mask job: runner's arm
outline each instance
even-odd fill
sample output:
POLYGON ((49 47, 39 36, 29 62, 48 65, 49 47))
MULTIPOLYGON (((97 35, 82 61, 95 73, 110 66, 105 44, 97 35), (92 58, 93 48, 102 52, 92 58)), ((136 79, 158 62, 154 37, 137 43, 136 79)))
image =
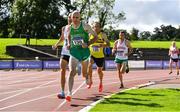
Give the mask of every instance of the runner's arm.
POLYGON ((133 49, 130 42, 127 40, 126 41, 128 49, 128 55, 130 55, 132 53, 133 49))
POLYGON ((112 54, 116 54, 115 53, 117 50, 117 45, 118 41, 117 39, 114 43, 113 49, 112 50, 112 54))
POLYGON ((60 38, 59 39, 56 43, 56 45, 55 43, 52 47, 56 49, 59 44, 64 40, 64 31, 65 27, 62 27, 61 32, 60 38))
POLYGON ((91 26, 85 23, 83 23, 83 27, 85 30, 86 31, 90 34, 94 36, 94 38, 90 39, 88 43, 88 46, 94 43, 98 38, 97 33, 96 32, 92 30, 91 26))
POLYGON ((110 42, 107 38, 107 35, 104 33, 102 33, 102 36, 105 42, 105 43, 99 45, 102 47, 109 47, 110 46, 110 42))
POLYGON ((171 55, 171 51, 169 47, 169 51, 168 55, 170 56, 171 55))
POLYGON ((67 49, 70 49, 71 43, 71 41, 70 30, 70 26, 68 27, 68 31, 67 44, 67 49))

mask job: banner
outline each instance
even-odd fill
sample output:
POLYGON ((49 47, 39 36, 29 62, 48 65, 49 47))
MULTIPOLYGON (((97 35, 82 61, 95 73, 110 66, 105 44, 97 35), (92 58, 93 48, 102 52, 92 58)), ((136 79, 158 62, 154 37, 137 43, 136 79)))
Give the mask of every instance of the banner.
POLYGON ((108 69, 116 69, 116 62, 115 64, 114 60, 106 60, 105 63, 105 67, 106 71, 108 69))
POLYGON ((12 61, 0 61, 0 69, 12 69, 13 67, 12 61))
POLYGON ((42 61, 14 61, 14 68, 17 69, 41 69, 42 67, 42 61))
POLYGON ((153 61, 147 60, 146 63, 146 68, 163 68, 163 61, 153 61))
MULTIPOLYGON (((163 68, 165 69, 169 68, 169 61, 163 61, 163 68)), ((172 62, 172 67, 175 68, 176 67, 174 62, 173 64, 172 62)), ((180 62, 179 60, 179 64, 180 66, 180 62)))
MULTIPOLYGON (((12 60, 14 61, 7 60, 9 61, 0 61, 0 69, 59 69, 60 67, 59 60, 57 61, 45 61, 35 60, 27 61, 23 60, 19 61, 18 59, 18 61, 12 60)), ((165 60, 156 61, 152 60, 145 60, 147 61, 141 60, 128 60, 129 68, 142 68, 142 69, 146 68, 149 69, 147 68, 158 69, 165 69, 169 68, 169 61, 165 60)), ((115 64, 114 60, 105 60, 105 70, 111 69, 115 69, 117 68, 116 66, 116 62, 115 64)), ((92 68, 95 69, 97 68, 95 63, 94 63, 92 68)), ((175 63, 173 63, 173 67, 175 67, 175 63)), ((179 63, 180 65, 180 62, 179 63)), ((68 69, 68 66, 67 67, 68 69)))
POLYGON ((48 69, 53 68, 51 69, 56 69, 60 68, 60 66, 59 61, 43 61, 43 67, 44 69, 48 69))
POLYGON ((129 67, 130 68, 140 68, 144 69, 145 62, 143 61, 145 60, 130 61, 132 60, 128 61, 129 67))

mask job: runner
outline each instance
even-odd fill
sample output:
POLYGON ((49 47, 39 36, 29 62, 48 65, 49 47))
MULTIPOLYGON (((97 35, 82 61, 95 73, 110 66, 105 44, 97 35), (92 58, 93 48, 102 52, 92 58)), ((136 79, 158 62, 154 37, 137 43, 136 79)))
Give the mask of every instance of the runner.
POLYGON ((125 39, 125 31, 124 33, 123 31, 119 33, 119 39, 115 41, 115 43, 113 49, 112 48, 112 53, 115 54, 115 63, 117 63, 117 69, 119 77, 121 83, 120 88, 124 88, 123 79, 123 73, 124 75, 126 65, 128 60, 128 56, 132 51, 132 47, 129 41, 125 39))
MULTIPOLYGON (((99 76, 100 81, 99 86, 99 92, 102 92, 103 88, 103 84, 102 82, 103 78, 103 74, 102 69, 103 71, 104 56, 105 58, 103 50, 105 47, 109 47, 110 45, 110 43, 105 33, 101 32, 101 27, 99 22, 95 22, 93 26, 93 30, 98 34, 98 38, 96 42, 91 45, 90 44, 90 48, 89 46, 91 54, 90 61, 88 68, 88 72, 90 80, 88 81, 90 81, 88 87, 88 89, 91 88, 92 82, 93 84, 92 79, 92 67, 93 63, 96 63, 97 67, 97 71, 99 76)), ((94 38, 91 34, 91 38, 90 36, 91 39, 94 38)))
POLYGON ((179 60, 178 59, 179 51, 176 45, 176 42, 174 41, 173 40, 172 44, 169 49, 169 54, 170 58, 169 67, 170 71, 169 74, 173 73, 172 72, 172 63, 174 62, 176 66, 177 74, 178 76, 179 74, 179 60))
POLYGON ((62 31, 60 39, 58 40, 56 44, 51 47, 54 49, 56 49, 60 43, 64 41, 64 42, 61 53, 60 63, 60 67, 61 81, 61 92, 56 96, 59 98, 65 98, 65 91, 64 93, 66 79, 65 76, 66 72, 66 68, 69 62, 69 60, 70 56, 69 51, 66 46, 67 46, 68 31, 68 27, 69 27, 72 21, 71 18, 71 14, 69 14, 68 19, 68 25, 67 25, 63 27, 62 26, 62 31))
POLYGON ((96 41, 97 39, 97 34, 91 29, 90 25, 89 25, 85 23, 80 21, 80 13, 78 11, 74 11, 72 14, 72 23, 70 27, 70 30, 68 38, 68 47, 70 50, 70 56, 69 65, 70 71, 68 84, 69 88, 68 94, 66 98, 67 101, 71 101, 71 98, 74 81, 74 77, 76 74, 76 69, 78 62, 81 62, 82 74, 85 79, 86 77, 86 82, 88 85, 87 77, 88 77, 87 73, 88 61, 90 55, 90 51, 88 47, 90 45, 96 41), (91 34, 96 37, 94 38, 89 40, 89 34, 91 34))

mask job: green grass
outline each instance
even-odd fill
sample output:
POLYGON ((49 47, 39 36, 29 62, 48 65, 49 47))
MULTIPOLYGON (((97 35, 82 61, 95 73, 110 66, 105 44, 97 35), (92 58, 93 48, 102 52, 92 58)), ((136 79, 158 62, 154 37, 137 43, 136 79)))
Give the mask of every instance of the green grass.
MULTIPOLYGON (((171 46, 171 41, 132 41, 131 43, 133 48, 169 48, 170 44, 171 46)), ((7 38, 9 39, 4 38, 0 38, 0 58, 9 58, 11 57, 5 54, 6 46, 11 45, 23 44, 25 43, 25 39, 23 38, 19 39, 21 38, 7 38)), ((58 39, 36 39, 38 40, 34 39, 31 39, 31 45, 51 45, 55 44, 58 39)), ((178 42, 176 43, 179 48, 180 48, 180 42, 178 42)), ((115 42, 111 42, 111 47, 113 47, 114 43, 115 42)))
MULTIPOLYGON (((1 43, 0 48, 0 58, 12 58, 12 57, 6 54, 5 55, 6 50, 6 46, 10 45, 25 44, 25 40, 23 37, 22 39, 16 38, 7 38, 9 39, 4 38, 0 38, 0 45, 1 43)), ((51 45, 55 44, 58 39, 36 39, 38 40, 34 39, 31 39, 31 45, 37 45, 35 44, 40 45, 51 45)))
MULTIPOLYGON (((131 44, 133 48, 169 48, 170 44, 171 46, 171 41, 131 41, 131 44)), ((180 42, 176 42, 177 45, 180 49, 180 42)), ((114 42, 111 42, 111 48, 114 44, 114 42)))
MULTIPOLYGON (((132 41, 131 43, 134 48, 169 48, 171 44, 171 41, 132 41)), ((177 47, 180 48, 180 42, 176 42, 177 47)))
POLYGON ((131 90, 114 95, 110 98, 107 98, 99 104, 97 104, 94 108, 89 111, 92 112, 98 112, 100 111, 105 112, 109 111, 114 112, 127 112, 131 111, 136 112, 160 112, 167 111, 171 112, 176 111, 180 111, 180 99, 180 89, 134 89, 136 90, 131 90))

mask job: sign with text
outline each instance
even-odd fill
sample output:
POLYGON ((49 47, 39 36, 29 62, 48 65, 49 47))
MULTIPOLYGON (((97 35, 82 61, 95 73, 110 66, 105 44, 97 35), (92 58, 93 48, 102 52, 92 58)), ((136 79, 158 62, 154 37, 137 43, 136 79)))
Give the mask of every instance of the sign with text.
POLYGON ((140 68, 144 69, 144 64, 145 64, 143 59, 143 61, 139 60, 135 61, 128 61, 129 67, 130 68, 140 68))
POLYGON ((44 69, 48 69, 53 68, 51 69, 56 69, 60 68, 60 66, 59 61, 43 61, 43 67, 44 69))
POLYGON ((17 69, 41 69, 42 67, 42 61, 14 61, 14 68, 17 69))
POLYGON ((106 60, 105 63, 105 69, 116 69, 116 62, 115 64, 114 60, 106 60))
POLYGON ((163 66, 163 62, 161 61, 152 61, 154 60, 150 61, 152 60, 147 60, 146 63, 146 68, 162 68, 163 66))

